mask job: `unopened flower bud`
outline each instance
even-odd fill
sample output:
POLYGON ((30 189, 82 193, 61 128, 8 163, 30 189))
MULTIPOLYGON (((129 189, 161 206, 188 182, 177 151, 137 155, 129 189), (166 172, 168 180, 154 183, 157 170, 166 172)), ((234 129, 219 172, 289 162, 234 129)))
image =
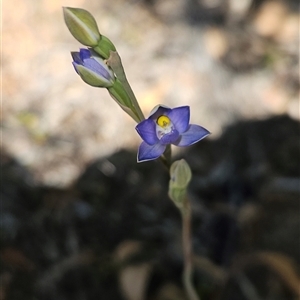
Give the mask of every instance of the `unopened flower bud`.
POLYGON ((97 24, 93 16, 87 11, 79 8, 63 7, 64 20, 69 30, 74 37, 77 40, 84 45, 92 47, 96 46, 100 42, 101 36, 97 24))
POLYGON ((83 81, 92 86, 109 88, 113 85, 116 79, 114 75, 112 70, 108 67, 102 58, 96 54, 93 50, 89 49, 80 49, 80 52, 71 52, 73 60, 73 65, 77 73, 79 74, 83 81))
POLYGON ((184 207, 186 199, 186 194, 188 185, 191 179, 192 175, 190 167, 184 159, 180 159, 182 160, 175 161, 171 166, 170 171, 169 192, 169 196, 178 208, 182 210, 184 207))
POLYGON ((190 168, 186 161, 183 159, 176 161, 171 165, 170 171, 170 175, 173 187, 174 186, 180 188, 187 188, 192 176, 192 173, 190 168))

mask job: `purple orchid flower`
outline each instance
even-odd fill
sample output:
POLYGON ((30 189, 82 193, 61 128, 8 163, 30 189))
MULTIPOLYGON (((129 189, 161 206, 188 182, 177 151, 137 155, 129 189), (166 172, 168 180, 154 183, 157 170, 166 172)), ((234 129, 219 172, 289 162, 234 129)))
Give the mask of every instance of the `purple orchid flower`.
POLYGON ((210 134, 209 131, 199 125, 189 124, 190 118, 190 110, 189 106, 183 106, 172 109, 162 105, 158 105, 152 110, 148 119, 142 121, 136 126, 136 130, 143 140, 138 151, 138 162, 153 160, 161 156, 164 152, 168 144, 172 144, 180 147, 189 146, 201 140, 210 134))
POLYGON ((71 52, 73 60, 73 65, 77 73, 79 74, 83 81, 92 86, 99 87, 105 87, 107 88, 112 86, 115 81, 115 77, 112 70, 108 67, 102 58, 95 52, 91 49, 86 49, 82 48, 79 52, 71 52))

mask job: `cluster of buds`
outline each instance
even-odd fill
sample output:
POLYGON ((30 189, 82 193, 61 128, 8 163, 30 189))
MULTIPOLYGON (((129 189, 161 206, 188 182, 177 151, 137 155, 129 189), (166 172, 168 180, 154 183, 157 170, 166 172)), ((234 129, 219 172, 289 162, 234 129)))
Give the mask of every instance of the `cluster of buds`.
POLYGON ((73 66, 83 81, 90 85, 95 87, 106 88, 112 97, 120 106, 128 114, 137 122, 143 121, 144 117, 132 91, 127 81, 120 58, 113 43, 106 37, 100 33, 95 19, 88 11, 78 8, 64 7, 63 11, 65 23, 73 37, 88 48, 82 48, 77 52, 71 52, 73 60, 73 66))

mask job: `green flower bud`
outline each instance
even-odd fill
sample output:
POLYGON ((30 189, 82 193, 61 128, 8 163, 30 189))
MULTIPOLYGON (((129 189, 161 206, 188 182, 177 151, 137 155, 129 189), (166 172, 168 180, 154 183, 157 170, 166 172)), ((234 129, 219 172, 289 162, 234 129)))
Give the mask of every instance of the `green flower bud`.
POLYGON ((175 161, 171 166, 170 171, 169 192, 169 196, 171 199, 180 210, 184 209, 184 207, 186 200, 186 196, 187 188, 192 176, 191 170, 189 166, 185 160, 181 159, 182 160, 175 161))
POLYGON ((74 37, 77 40, 84 45, 92 47, 96 46, 100 42, 101 36, 97 24, 93 16, 87 11, 83 9, 67 7, 63 7, 64 20, 69 30, 74 37))
POLYGON ((183 159, 176 161, 171 165, 170 171, 170 175, 172 183, 172 185, 178 188, 187 188, 188 185, 192 177, 192 173, 190 168, 187 162, 183 159))

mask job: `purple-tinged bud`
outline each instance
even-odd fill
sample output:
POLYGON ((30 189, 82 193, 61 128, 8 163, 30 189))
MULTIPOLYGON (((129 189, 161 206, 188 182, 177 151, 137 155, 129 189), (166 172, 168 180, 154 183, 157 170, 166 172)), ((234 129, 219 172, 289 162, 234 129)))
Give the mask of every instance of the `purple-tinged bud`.
POLYGON ((73 65, 77 73, 79 74, 83 81, 92 86, 97 87, 103 87, 108 88, 113 86, 116 79, 113 72, 106 64, 103 59, 92 50, 90 49, 80 49, 80 52, 71 52, 73 60, 73 65))

